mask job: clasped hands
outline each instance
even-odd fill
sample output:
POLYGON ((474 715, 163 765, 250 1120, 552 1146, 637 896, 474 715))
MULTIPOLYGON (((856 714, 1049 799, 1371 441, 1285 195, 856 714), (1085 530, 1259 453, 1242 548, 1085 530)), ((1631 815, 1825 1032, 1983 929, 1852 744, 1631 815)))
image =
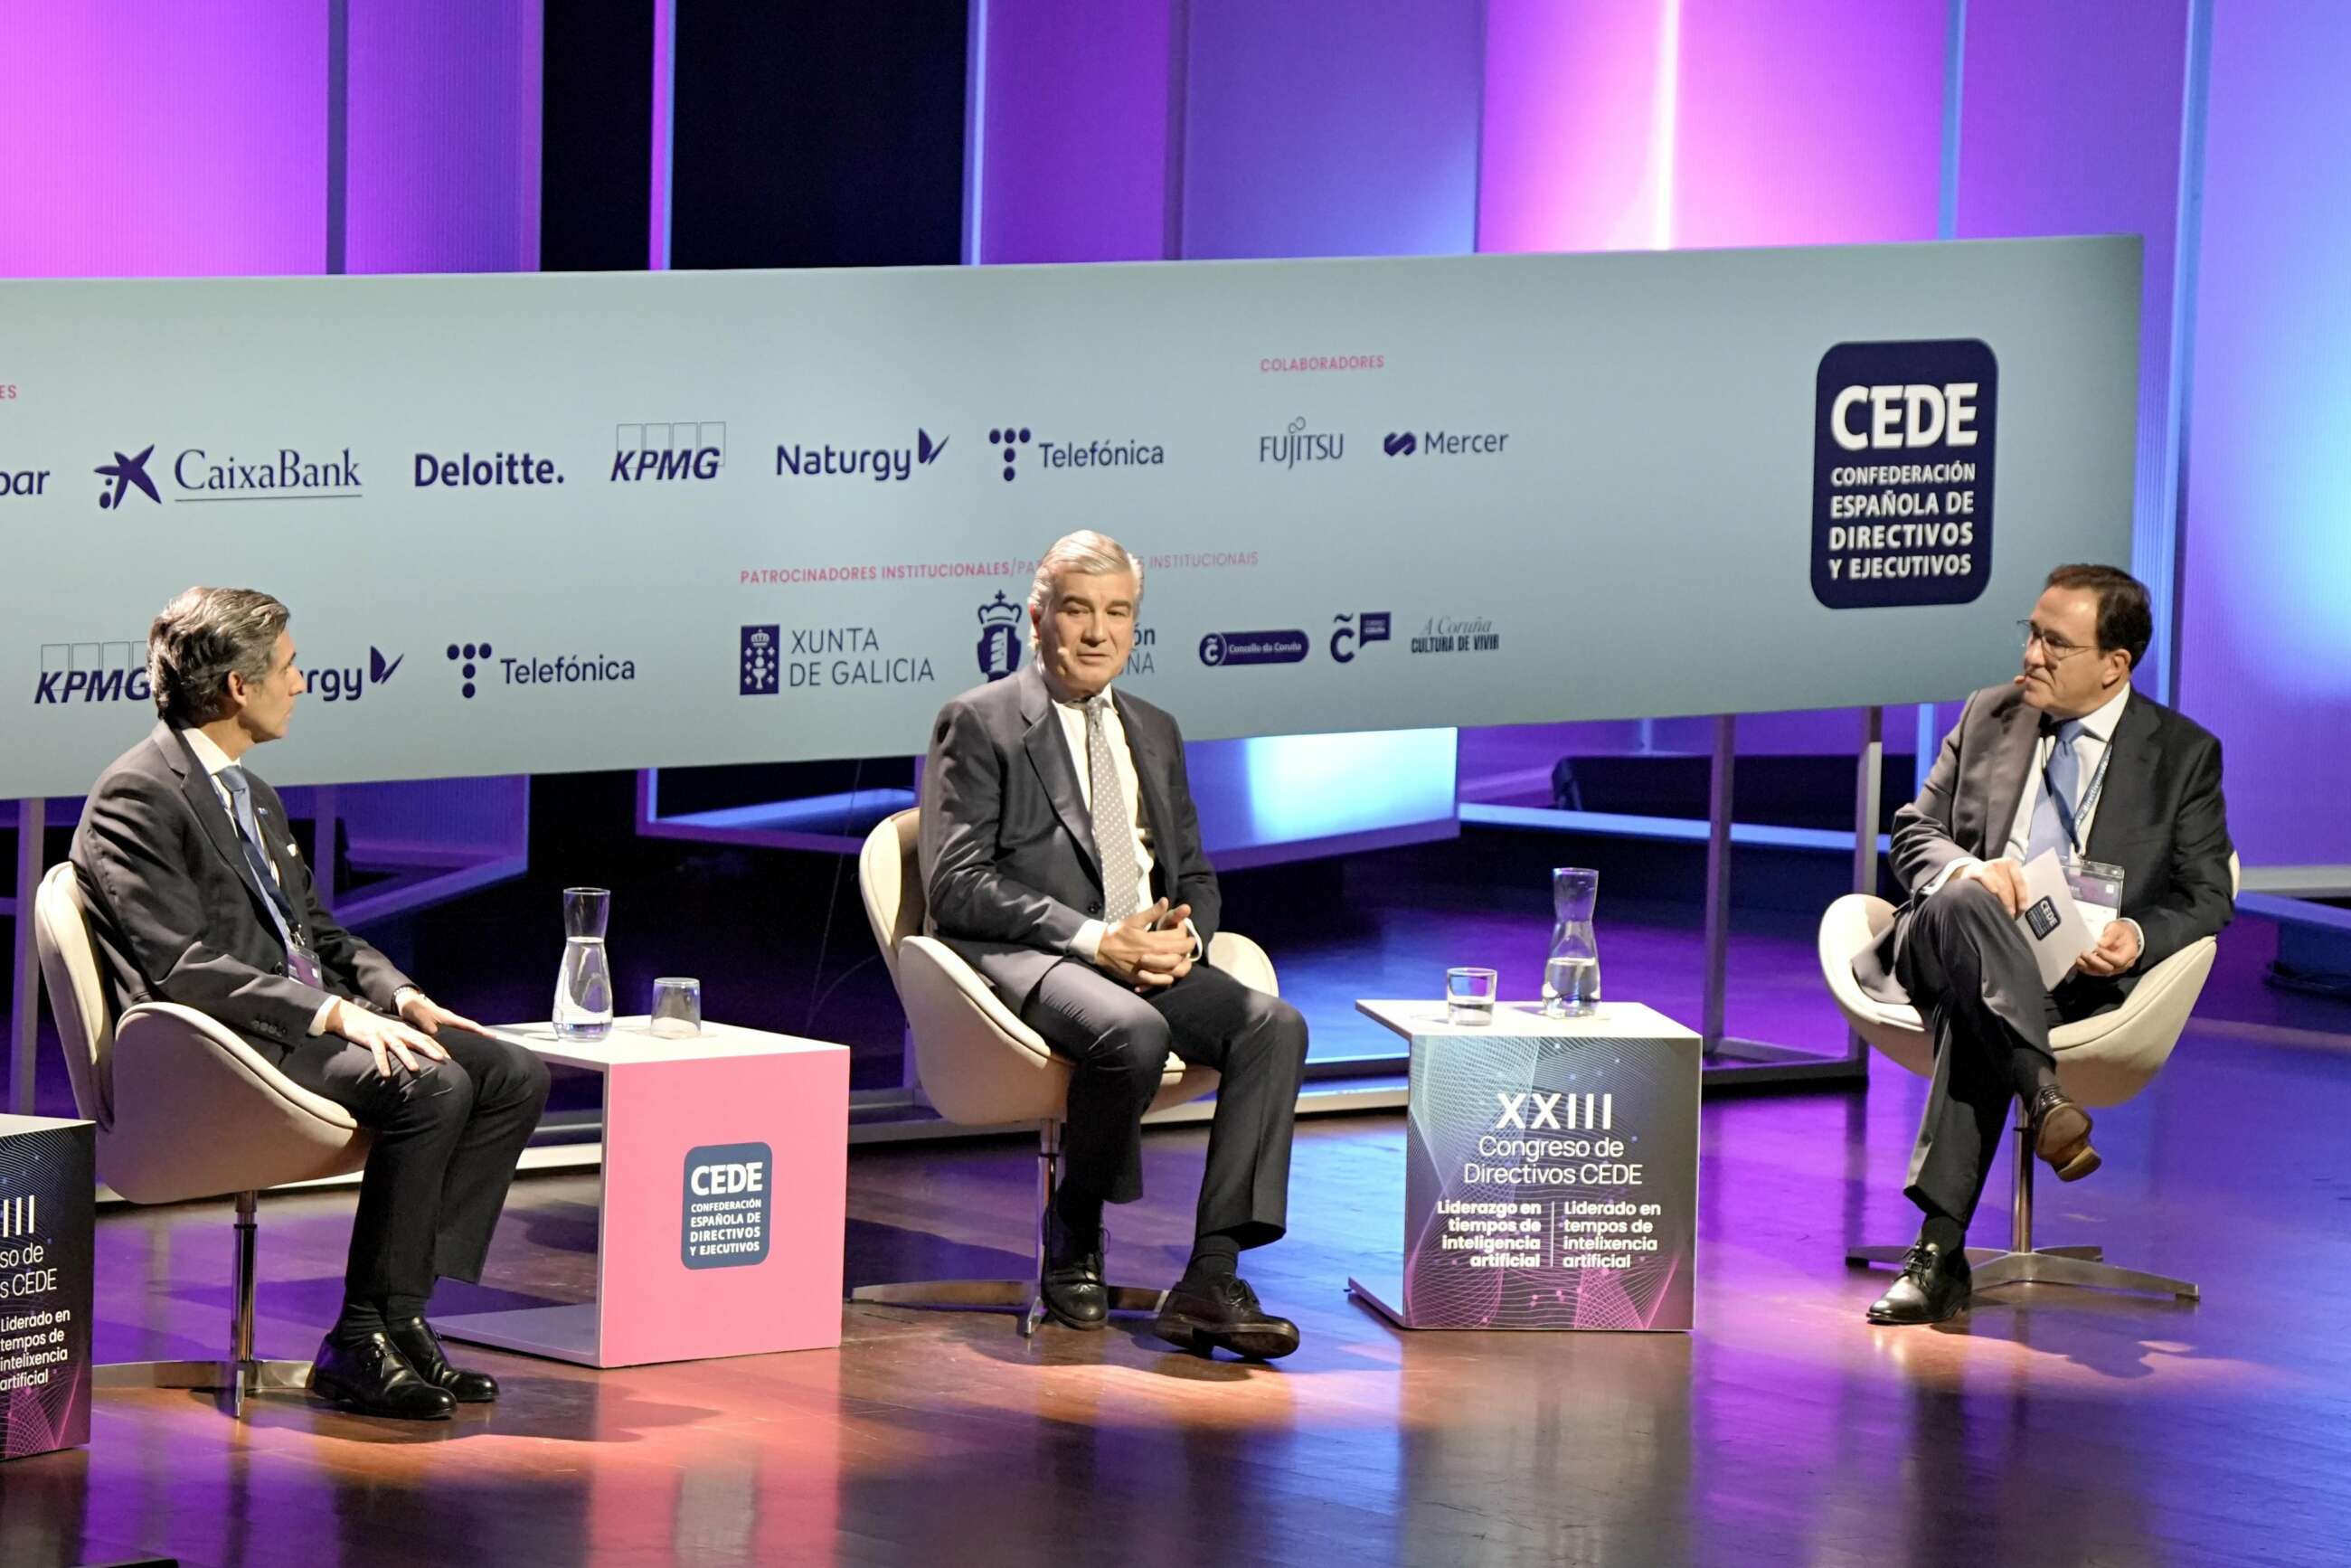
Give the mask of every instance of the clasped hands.
POLYGON ((418 1058, 435 1062, 448 1060, 448 1051, 433 1038, 444 1024, 486 1034, 479 1023, 436 1005, 419 989, 411 988, 400 999, 398 1019, 346 1000, 338 1000, 326 1023, 326 1030, 371 1051, 378 1073, 389 1078, 394 1059, 411 1072, 422 1071, 418 1058))
POLYGON ((1139 989, 1162 988, 1186 976, 1193 967, 1194 935, 1184 925, 1192 913, 1188 904, 1171 908, 1164 896, 1148 908, 1106 928, 1096 953, 1097 964, 1139 989))
MULTIPOLYGON (((2074 967, 2088 976, 2105 977, 2125 974, 2137 961, 2141 946, 2137 926, 2120 918, 2110 920, 2099 934, 2094 946, 2076 959, 2074 967)), ((1980 883, 1996 896, 2011 918, 2022 913, 2027 894, 2022 867, 2012 860, 2000 859, 1962 867, 1945 883, 1946 889, 1965 882, 1980 883)))

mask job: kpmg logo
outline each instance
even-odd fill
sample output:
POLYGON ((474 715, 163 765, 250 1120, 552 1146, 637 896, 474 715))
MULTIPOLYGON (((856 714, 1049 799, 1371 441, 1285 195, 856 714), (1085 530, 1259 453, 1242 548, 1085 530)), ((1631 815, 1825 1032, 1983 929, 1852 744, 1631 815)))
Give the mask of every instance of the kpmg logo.
POLYGON ((371 646, 366 665, 313 667, 306 672, 308 686, 325 703, 358 702, 371 685, 379 687, 389 682, 404 660, 404 654, 387 657, 381 649, 371 646))
MULTIPOLYGON (((1156 467, 1165 464, 1163 446, 1137 440, 1092 439, 1081 442, 1058 442, 1048 439, 1035 440, 1037 465, 1048 472, 1110 467, 1156 467)), ((1018 478, 1019 449, 1031 444, 1032 430, 1007 424, 988 431, 989 444, 1002 452, 1002 478, 1008 483, 1018 478)))
POLYGON ((817 445, 780 444, 777 447, 776 470, 777 476, 811 477, 831 476, 862 477, 882 483, 910 481, 916 467, 933 465, 949 444, 945 437, 935 443, 926 431, 918 427, 916 443, 910 446, 836 446, 829 443, 817 445))
POLYGON ((51 476, 51 471, 27 468, 11 469, 0 465, 0 498, 39 496, 45 492, 46 482, 51 476))
POLYGON ((740 628, 739 647, 738 695, 746 696, 775 695, 780 690, 779 625, 747 625, 740 628))
POLYGON ((98 503, 100 510, 110 510, 119 507, 133 488, 152 501, 161 504, 160 493, 146 470, 146 464, 155 449, 152 443, 134 456, 116 451, 113 464, 99 465, 93 472, 110 482, 101 489, 98 503))
POLYGON ((1301 663, 1308 655, 1311 643, 1302 629, 1280 631, 1215 632, 1205 635, 1198 646, 1199 662, 1212 669, 1259 664, 1301 663))
POLYGON ((1333 661, 1342 664, 1353 662, 1360 649, 1373 643, 1389 642, 1392 634, 1392 612, 1366 612, 1358 616, 1343 613, 1333 616, 1334 629, 1329 640, 1329 651, 1333 661))
POLYGON ((205 448, 183 448, 174 460, 172 471, 178 502, 227 503, 298 499, 347 500, 362 498, 363 479, 349 447, 342 447, 335 458, 317 459, 294 447, 281 447, 272 457, 249 462, 231 453, 216 458, 205 448))
POLYGON ((1416 435, 1409 430, 1387 434, 1383 443, 1384 452, 1391 458, 1422 454, 1429 457, 1487 456, 1501 455, 1510 437, 1508 433, 1450 433, 1440 431, 1425 431, 1416 435))
POLYGON ((596 653, 566 655, 553 658, 495 657, 491 644, 486 641, 447 644, 446 660, 459 665, 462 696, 470 701, 481 686, 490 685, 494 657, 499 684, 507 686, 560 685, 632 682, 637 676, 633 660, 596 653))
POLYGON ((1588 1093, 1533 1092, 1516 1093, 1495 1092, 1499 1112, 1491 1130, 1516 1129, 1525 1131, 1613 1131, 1613 1092, 1588 1093))
POLYGON ((975 649, 979 671, 991 683, 1018 672, 1022 655, 1021 622, 1024 619, 1024 607, 1010 601, 1000 589, 990 602, 978 607, 977 616, 984 628, 975 649))
POLYGON ((95 642, 42 644, 33 702, 37 706, 130 702, 143 704, 152 702, 144 642, 95 642))
POLYGON ((1300 465, 1337 461, 1344 455, 1344 434, 1308 431, 1306 419, 1301 415, 1290 422, 1282 434, 1259 437, 1259 465, 1273 464, 1288 472, 1300 465))
POLYGON ((723 422, 622 424, 616 427, 616 453, 609 479, 613 483, 709 481, 718 476, 725 464, 726 426, 723 422))
POLYGON ((481 456, 465 451, 450 459, 425 451, 413 455, 413 482, 415 489, 533 486, 564 484, 565 478, 551 459, 537 456, 528 451, 510 452, 500 450, 481 456))

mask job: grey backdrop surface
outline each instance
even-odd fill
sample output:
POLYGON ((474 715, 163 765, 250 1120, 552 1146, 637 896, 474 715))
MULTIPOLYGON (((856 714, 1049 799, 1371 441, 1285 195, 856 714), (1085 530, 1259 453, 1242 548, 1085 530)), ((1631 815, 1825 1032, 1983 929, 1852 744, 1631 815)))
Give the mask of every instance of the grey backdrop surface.
POLYGON ((2123 238, 1732 252, 870 271, 5 283, 0 286, 0 360, 19 396, 0 409, 0 471, 47 473, 36 493, 0 497, 1 795, 75 794, 150 721, 132 686, 56 677, 132 657, 155 609, 189 581, 253 583, 289 601, 305 664, 339 673, 336 701, 314 692, 263 767, 283 784, 883 754, 919 750, 939 702, 981 678, 982 607, 1025 595, 1029 566, 1052 537, 1079 525, 1114 532, 1151 563, 1134 688, 1176 711, 1193 737, 1793 708, 1955 697, 2012 666, 2012 628, 2053 562, 2129 557, 2139 244, 2123 238), (1980 339, 1999 361, 1997 499, 1988 590, 1967 604, 1831 611, 1810 588, 1816 369, 1836 343, 1980 339), (358 497, 194 503, 172 480, 184 450, 256 463, 286 448, 356 464, 358 497), (623 426, 724 423, 725 465, 710 479, 613 479, 623 426), (560 485, 419 488, 415 457, 528 452, 554 463, 560 485), (908 452, 906 477, 779 473, 778 446, 908 452), (1210 666, 1198 653, 1208 633, 1302 632, 1300 663, 1210 666), (101 509, 96 467, 148 446, 159 494, 101 509), (1155 445, 1161 465, 1047 467, 1042 443, 1155 445), (1411 640, 1445 618, 1484 623, 1489 648, 1416 654, 1411 640), (781 652, 776 688, 746 695, 746 639, 772 625, 781 652), (507 667, 569 659, 633 678, 517 684, 507 667), (1429 433, 1508 434, 1499 453, 1432 454, 1429 433), (1332 642, 1366 612, 1393 617, 1388 641, 1332 642), (1336 456, 1283 462, 1294 422, 1336 456), (825 647, 808 685, 790 685, 794 642, 825 647), (472 695, 447 651, 487 643, 472 695), (989 429, 1028 429, 1008 481, 989 429), (1377 368, 1269 369, 1343 356, 1377 368))

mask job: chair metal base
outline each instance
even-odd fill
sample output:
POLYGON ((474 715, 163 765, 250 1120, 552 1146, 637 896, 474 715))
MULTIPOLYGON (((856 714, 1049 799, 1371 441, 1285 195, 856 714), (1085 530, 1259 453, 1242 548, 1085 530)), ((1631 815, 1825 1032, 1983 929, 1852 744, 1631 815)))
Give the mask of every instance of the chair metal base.
MULTIPOLYGON (((2055 1284, 2170 1296, 2191 1301, 2200 1300, 2199 1288, 2193 1282, 2105 1263, 2102 1247, 2074 1245, 2036 1249, 2032 1244, 2034 1158, 2028 1127, 2021 1124, 2016 1130, 2016 1166, 2011 1249, 1968 1247, 1965 1251, 1972 1274, 1972 1289, 1978 1292, 2010 1284, 2055 1284)), ((1848 1249, 1845 1262, 1852 1267, 1902 1263, 1908 1247, 1869 1245, 1848 1249)))
POLYGON ((303 1392, 314 1364, 308 1361, 279 1360, 218 1361, 182 1360, 99 1364, 92 1367, 92 1385, 94 1389, 163 1389, 214 1392, 223 1395, 222 1406, 231 1416, 241 1416, 244 1399, 249 1395, 303 1392))
MULTIPOLYGON (((862 1286, 849 1291, 850 1301, 942 1310, 1019 1311, 1020 1335, 1030 1338, 1047 1315, 1041 1285, 1046 1262, 1045 1227, 1053 1204, 1060 1145, 1060 1124, 1049 1122, 1040 1125, 1037 1274, 1029 1280, 955 1280, 911 1281, 862 1286)), ((1112 1312, 1156 1312, 1165 1292, 1163 1289, 1112 1284, 1106 1286, 1112 1312)))

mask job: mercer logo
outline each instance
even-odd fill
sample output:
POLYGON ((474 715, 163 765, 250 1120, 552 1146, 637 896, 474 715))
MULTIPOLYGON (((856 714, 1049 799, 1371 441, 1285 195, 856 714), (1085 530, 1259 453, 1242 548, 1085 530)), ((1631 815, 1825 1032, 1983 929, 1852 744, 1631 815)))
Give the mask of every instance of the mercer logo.
POLYGON ((1613 1126, 1613 1093, 1495 1092, 1500 1110, 1492 1130, 1517 1129, 1526 1131, 1612 1130, 1613 1126))
POLYGON ((108 510, 119 507, 133 488, 159 505, 162 497, 146 470, 146 465, 155 448, 152 442, 135 457, 115 451, 113 463, 98 466, 93 472, 109 482, 101 490, 98 502, 100 510, 108 510))
POLYGON ((918 428, 916 444, 906 447, 780 444, 777 447, 776 470, 777 476, 861 476, 883 483, 909 481, 915 467, 933 465, 948 444, 947 438, 934 442, 925 430, 918 428))
POLYGON ((610 476, 611 483, 634 483, 647 481, 706 481, 716 478, 725 465, 726 426, 723 422, 622 424, 616 427, 616 453, 610 476))
POLYGON ((1490 456, 1503 454, 1510 434, 1492 432, 1465 433, 1426 430, 1418 434, 1405 431, 1388 434, 1383 441, 1383 450, 1388 457, 1409 456, 1424 452, 1430 456, 1490 456))
POLYGON ((1383 446, 1384 454, 1391 457, 1414 455, 1417 451, 1418 444, 1416 437, 1410 432, 1390 433, 1384 438, 1383 446))
POLYGON ((143 641, 42 644, 34 700, 36 706, 128 701, 145 703, 153 699, 146 663, 146 647, 143 641))

